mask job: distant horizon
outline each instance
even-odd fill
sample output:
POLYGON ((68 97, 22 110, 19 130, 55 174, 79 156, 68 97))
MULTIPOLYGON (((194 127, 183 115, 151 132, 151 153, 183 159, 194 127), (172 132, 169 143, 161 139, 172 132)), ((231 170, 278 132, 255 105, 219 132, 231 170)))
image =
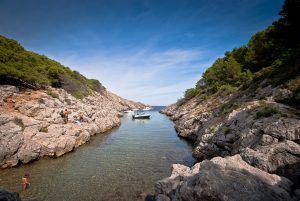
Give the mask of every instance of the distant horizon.
POLYGON ((152 1, 146 0, 92 0, 87 2, 62 0, 46 0, 42 2, 31 0, 26 1, 12 0, 0 0, 0 35, 17 40, 27 49, 46 56, 59 62, 63 65, 79 72, 89 78, 97 79, 110 91, 126 99, 137 101, 154 106, 159 104, 164 106, 174 103, 183 96, 185 90, 194 86, 201 77, 202 73, 218 58, 223 56, 225 52, 246 44, 252 35, 266 28, 279 18, 278 14, 283 4, 283 0, 258 0, 250 1, 242 0, 216 1, 194 0, 187 1, 181 0, 152 1))

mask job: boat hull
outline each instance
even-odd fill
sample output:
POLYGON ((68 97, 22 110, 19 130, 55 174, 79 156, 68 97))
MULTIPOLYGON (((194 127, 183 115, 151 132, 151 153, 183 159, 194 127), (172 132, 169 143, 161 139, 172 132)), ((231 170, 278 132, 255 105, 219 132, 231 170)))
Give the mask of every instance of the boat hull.
POLYGON ((135 119, 149 119, 151 115, 132 115, 132 118, 135 119))

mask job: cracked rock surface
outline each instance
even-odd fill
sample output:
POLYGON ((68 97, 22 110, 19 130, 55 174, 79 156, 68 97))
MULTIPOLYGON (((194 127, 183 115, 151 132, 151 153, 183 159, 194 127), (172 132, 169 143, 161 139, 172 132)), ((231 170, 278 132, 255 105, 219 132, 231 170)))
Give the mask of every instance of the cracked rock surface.
POLYGON ((144 106, 142 103, 138 103, 124 99, 107 91, 100 93, 95 93, 81 100, 75 98, 62 89, 47 89, 59 95, 56 99, 48 95, 47 91, 39 90, 35 91, 31 90, 20 91, 17 87, 4 85, 0 86, 0 167, 4 168, 15 166, 20 163, 27 163, 44 156, 58 157, 75 149, 89 140, 91 136, 98 133, 102 133, 120 125, 120 111, 135 108, 140 108, 144 106), (69 112, 69 123, 65 124, 62 117, 60 115, 60 111, 67 109, 69 112), (83 122, 76 121, 81 113, 83 116, 83 122))
MULTIPOLYGON (((270 86, 259 88, 255 91, 251 93, 242 91, 225 96, 216 93, 205 100, 198 101, 197 97, 184 101, 180 101, 165 108, 161 112, 165 114, 175 122, 175 128, 179 136, 195 141, 194 146, 193 155, 201 164, 216 157, 228 157, 238 155, 243 162, 268 174, 275 174, 283 178, 289 179, 292 184, 289 191, 292 196, 285 199, 300 199, 300 114, 298 109, 276 101, 283 97, 282 93, 289 94, 289 90, 283 85, 276 88, 270 86)), ((208 190, 213 194, 216 189, 209 189, 210 184, 204 185, 205 181, 194 179, 189 180, 185 187, 179 185, 173 189, 175 194, 170 194, 162 193, 157 196, 157 200, 228 200, 240 200, 236 198, 228 199, 227 194, 223 191, 223 198, 219 197, 215 199, 215 195, 206 197, 202 193, 203 189, 208 190), (184 194, 184 190, 191 188, 195 189, 188 192, 195 194, 200 193, 202 196, 187 199, 182 197, 177 199, 176 195, 180 196, 184 194)), ((199 172, 199 175, 208 174, 215 174, 207 170, 203 173, 199 172)), ((275 197, 268 200, 286 200, 278 197, 275 197)), ((241 181, 240 185, 247 185, 247 180, 241 181)), ((229 178, 222 178, 228 181, 228 186, 231 181, 229 178)), ((224 188, 230 191, 230 188, 224 184, 224 188)), ((239 170, 242 175, 244 170, 239 170)))

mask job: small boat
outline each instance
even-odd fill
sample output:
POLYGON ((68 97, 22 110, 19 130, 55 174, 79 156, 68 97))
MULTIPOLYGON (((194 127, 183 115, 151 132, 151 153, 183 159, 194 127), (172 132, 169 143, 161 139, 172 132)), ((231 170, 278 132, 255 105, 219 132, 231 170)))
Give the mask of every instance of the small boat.
POLYGON ((122 112, 126 113, 134 113, 134 111, 132 110, 127 110, 122 112))
POLYGON ((149 114, 147 114, 143 112, 137 112, 131 116, 133 117, 131 118, 136 119, 149 119, 151 115, 149 114))
POLYGON ((152 110, 152 107, 146 107, 141 110, 145 111, 152 110))

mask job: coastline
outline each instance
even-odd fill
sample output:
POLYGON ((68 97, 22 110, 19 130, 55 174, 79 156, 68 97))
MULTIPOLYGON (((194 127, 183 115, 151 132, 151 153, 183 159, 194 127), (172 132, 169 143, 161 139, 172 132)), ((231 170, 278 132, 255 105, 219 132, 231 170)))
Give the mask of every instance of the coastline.
POLYGON ((243 91, 227 96, 216 94, 205 100, 199 101, 196 97, 184 102, 178 102, 165 108, 161 112, 169 117, 175 124, 175 128, 179 136, 194 141, 193 155, 198 162, 192 167, 188 167, 178 164, 173 164, 171 176, 156 182, 156 200, 162 201, 182 199, 191 200, 205 200, 210 197, 219 200, 257 200, 298 200, 300 196, 299 172, 300 158, 300 147, 299 143, 300 119, 297 109, 279 102, 291 93, 286 89, 284 84, 275 88, 268 86, 260 88, 253 92, 243 91), (244 191, 242 186, 247 186, 248 192, 244 191), (252 181, 251 185, 247 184, 248 179, 252 181), (215 181, 222 179, 221 183, 215 181), (231 185, 236 182, 236 186, 231 185), (255 199, 251 196, 255 195, 255 199))
POLYGON ((1 168, 13 167, 23 163, 28 163, 45 156, 52 157, 59 157, 75 149, 90 140, 91 135, 100 134, 120 125, 120 121, 121 111, 134 108, 140 108, 146 105, 127 100, 107 91, 100 93, 95 93, 81 100, 75 98, 62 89, 49 88, 46 90, 20 90, 16 86, 0 85, 0 132, 1 136, 0 149, 1 150, 0 163, 1 168), (67 109, 69 112, 69 123, 65 124, 63 118, 59 115, 60 111, 67 109), (83 114, 83 123, 76 120, 80 113, 83 114))

